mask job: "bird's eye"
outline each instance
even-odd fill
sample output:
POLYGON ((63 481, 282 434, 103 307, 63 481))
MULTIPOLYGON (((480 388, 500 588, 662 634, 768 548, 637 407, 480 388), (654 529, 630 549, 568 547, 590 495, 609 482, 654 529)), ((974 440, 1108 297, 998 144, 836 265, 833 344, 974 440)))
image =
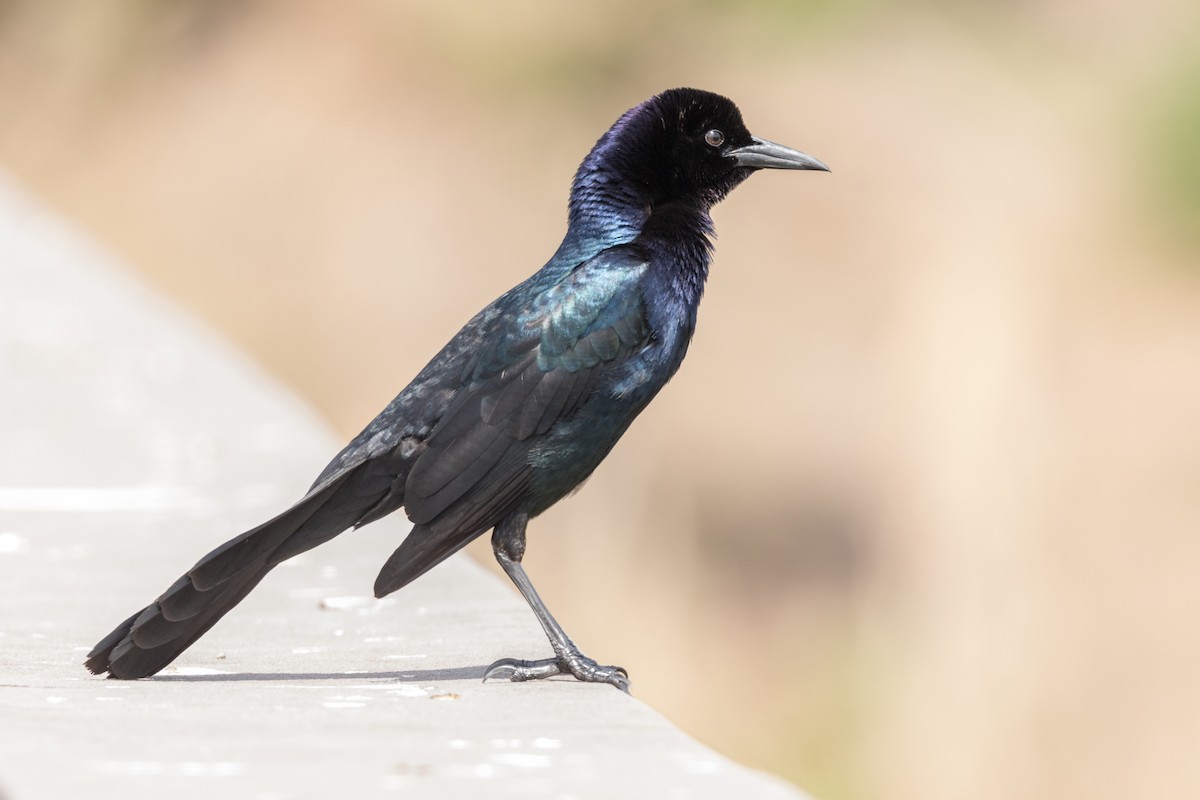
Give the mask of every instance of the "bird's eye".
POLYGON ((724 135, 720 130, 712 129, 707 132, 704 137, 707 144, 713 147, 718 147, 722 145, 725 139, 724 135))

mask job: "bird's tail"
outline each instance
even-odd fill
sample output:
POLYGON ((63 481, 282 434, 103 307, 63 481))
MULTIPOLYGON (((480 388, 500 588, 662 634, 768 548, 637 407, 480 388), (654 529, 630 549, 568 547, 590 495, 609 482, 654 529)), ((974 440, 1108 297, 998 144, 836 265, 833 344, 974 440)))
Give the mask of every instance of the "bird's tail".
POLYGON ((84 666, 94 674, 108 673, 111 678, 134 679, 153 675, 172 661, 245 597, 275 565, 332 538, 353 525, 362 510, 351 503, 338 502, 338 495, 347 475, 309 494, 284 513, 218 547, 203 558, 150 605, 130 617, 97 644, 89 654, 84 666))

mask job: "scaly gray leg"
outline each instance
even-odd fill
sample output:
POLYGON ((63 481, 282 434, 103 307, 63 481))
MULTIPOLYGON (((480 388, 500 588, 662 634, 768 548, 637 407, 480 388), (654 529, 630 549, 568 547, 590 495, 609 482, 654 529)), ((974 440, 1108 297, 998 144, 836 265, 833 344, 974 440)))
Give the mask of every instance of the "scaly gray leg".
POLYGON ((622 667, 604 666, 582 654, 550 613, 534 588, 521 564, 525 548, 525 532, 528 521, 528 514, 518 513, 505 518, 494 530, 492 540, 493 550, 498 562, 517 587, 539 620, 556 655, 552 658, 532 661, 509 658, 502 658, 491 665, 485 673, 484 680, 494 679, 524 681, 544 678, 559 674, 571 674, 580 681, 608 683, 628 693, 631 685, 627 673, 622 667))

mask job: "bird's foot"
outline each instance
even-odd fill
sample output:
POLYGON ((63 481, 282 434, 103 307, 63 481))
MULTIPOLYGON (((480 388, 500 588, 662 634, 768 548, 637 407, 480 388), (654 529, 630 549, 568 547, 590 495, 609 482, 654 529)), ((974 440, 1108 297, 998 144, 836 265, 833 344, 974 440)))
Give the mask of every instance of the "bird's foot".
POLYGON ((510 658, 502 658, 493 663, 486 671, 484 681, 493 679, 517 682, 541 679, 560 674, 570 674, 580 681, 610 684, 626 693, 631 690, 627 671, 621 667, 600 665, 576 650, 559 657, 537 660, 525 660, 510 658))

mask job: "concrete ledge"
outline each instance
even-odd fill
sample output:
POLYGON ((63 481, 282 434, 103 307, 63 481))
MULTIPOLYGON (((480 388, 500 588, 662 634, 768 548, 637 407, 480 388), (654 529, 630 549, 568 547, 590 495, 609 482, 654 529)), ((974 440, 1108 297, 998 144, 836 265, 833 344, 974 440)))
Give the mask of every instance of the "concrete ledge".
POLYGON ((525 685, 481 684, 484 667, 501 655, 538 656, 549 653, 542 632, 518 596, 465 557, 456 557, 396 595, 379 602, 369 596, 377 569, 408 529, 399 514, 283 564, 240 606, 159 677, 133 683, 89 677, 80 664, 91 645, 128 614, 150 601, 212 546, 271 515, 299 496, 340 444, 308 409, 238 354, 115 267, 104 254, 32 203, 0 176, 0 428, 0 584, 3 588, 0 643, 0 795, 12 800, 82 796, 135 798, 368 798, 393 792, 406 797, 803 798, 791 785, 732 763, 690 739, 641 702, 610 688, 557 680, 525 685))

